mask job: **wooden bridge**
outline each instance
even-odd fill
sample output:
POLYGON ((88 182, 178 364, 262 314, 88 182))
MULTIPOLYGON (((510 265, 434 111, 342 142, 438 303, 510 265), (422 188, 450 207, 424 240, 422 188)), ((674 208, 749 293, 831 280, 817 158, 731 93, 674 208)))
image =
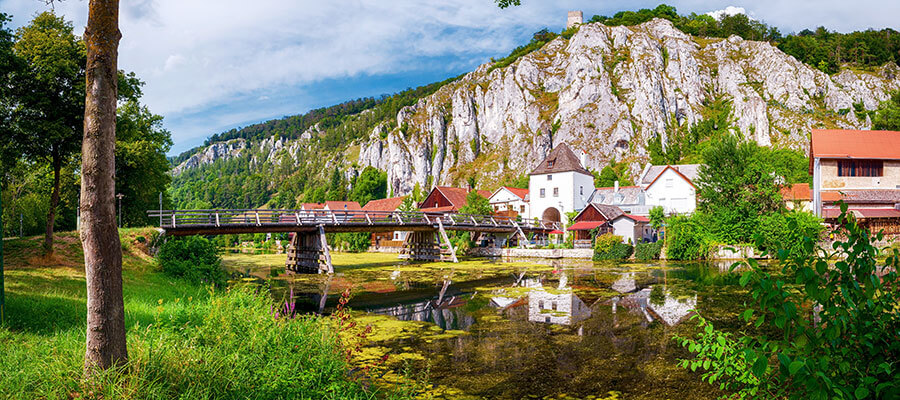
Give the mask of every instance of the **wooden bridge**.
POLYGON ((527 241, 526 232, 547 233, 561 228, 558 222, 517 220, 509 217, 452 213, 431 213, 412 211, 314 210, 236 209, 212 209, 208 210, 157 210, 147 211, 150 217, 159 219, 160 228, 169 236, 263 233, 294 233, 288 250, 287 269, 299 273, 334 272, 325 234, 339 232, 382 232, 401 231, 408 232, 400 257, 406 259, 427 261, 446 260, 458 262, 455 251, 445 231, 459 231, 508 234, 527 241))

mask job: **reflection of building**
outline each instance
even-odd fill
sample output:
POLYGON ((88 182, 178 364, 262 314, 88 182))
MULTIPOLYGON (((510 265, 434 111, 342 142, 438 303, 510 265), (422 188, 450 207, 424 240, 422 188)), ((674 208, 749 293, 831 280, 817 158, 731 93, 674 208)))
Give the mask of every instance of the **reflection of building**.
POLYGON ((633 273, 622 274, 622 275, 619 279, 612 284, 611 288, 616 291, 623 294, 628 293, 634 292, 637 288, 633 273))
POLYGON ((684 299, 677 299, 661 288, 657 287, 658 292, 654 292, 652 288, 646 288, 628 295, 622 298, 614 297, 611 301, 613 314, 617 312, 617 308, 621 305, 630 309, 638 311, 643 314, 648 323, 658 320, 668 326, 674 326, 692 314, 697 304, 696 296, 684 299), (661 298, 656 298, 658 294, 661 298))
POLYGON ((371 313, 391 316, 403 321, 418 321, 431 322, 445 330, 466 330, 474 324, 474 318, 461 307, 466 303, 467 299, 457 296, 437 299, 407 304, 402 304, 394 306, 368 309, 366 311, 371 313))
POLYGON ((549 290, 542 288, 532 290, 528 293, 529 321, 554 324, 567 325, 571 325, 587 319, 591 316, 591 310, 578 296, 574 294, 571 288, 561 290, 549 290))

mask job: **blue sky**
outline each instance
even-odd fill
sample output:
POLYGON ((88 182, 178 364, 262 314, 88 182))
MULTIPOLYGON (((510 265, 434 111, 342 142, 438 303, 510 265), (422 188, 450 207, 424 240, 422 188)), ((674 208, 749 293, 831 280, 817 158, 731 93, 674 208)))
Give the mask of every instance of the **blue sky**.
MULTIPOLYGON (((500 11, 491 0, 337 0, 325 1, 253 0, 122 0, 121 8, 120 68, 135 72, 146 83, 144 101, 155 113, 163 115, 175 143, 171 155, 201 144, 208 136, 229 129, 337 103, 349 99, 390 93, 469 72, 492 57, 503 57, 513 48, 528 41, 533 32, 545 27, 558 31, 564 27, 567 10, 583 10, 586 19, 595 14, 610 15, 616 11, 655 7, 661 1, 627 1, 523 0, 522 6, 500 11)), ((680 13, 704 13, 739 6, 749 15, 789 32, 822 25, 841 31, 889 27, 898 28, 895 16, 900 15, 900 2, 864 0, 850 2, 829 0, 809 1, 762 0, 744 1, 687 0, 665 2, 678 8, 680 13)), ((49 8, 43 0, 0 0, 0 11, 13 15, 13 29, 28 23, 34 14, 49 8)), ((66 0, 55 4, 56 11, 72 21, 79 34, 86 21, 88 0, 66 0)))

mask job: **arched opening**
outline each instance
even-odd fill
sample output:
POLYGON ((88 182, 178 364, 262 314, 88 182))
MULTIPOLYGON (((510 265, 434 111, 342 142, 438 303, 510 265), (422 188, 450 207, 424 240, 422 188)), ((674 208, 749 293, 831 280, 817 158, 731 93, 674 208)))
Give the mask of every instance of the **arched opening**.
POLYGON ((542 215, 542 220, 553 222, 561 222, 561 215, 558 209, 554 208, 555 207, 550 207, 545 210, 542 215))

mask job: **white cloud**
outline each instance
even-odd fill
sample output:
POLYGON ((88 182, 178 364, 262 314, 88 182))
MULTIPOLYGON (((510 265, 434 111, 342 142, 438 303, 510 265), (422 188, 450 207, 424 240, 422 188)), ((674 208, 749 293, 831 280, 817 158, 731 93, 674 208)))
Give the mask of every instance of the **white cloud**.
POLYGON ((737 14, 746 14, 746 10, 742 7, 728 6, 726 8, 714 11, 708 12, 706 14, 718 20, 725 16, 733 16, 737 14))

